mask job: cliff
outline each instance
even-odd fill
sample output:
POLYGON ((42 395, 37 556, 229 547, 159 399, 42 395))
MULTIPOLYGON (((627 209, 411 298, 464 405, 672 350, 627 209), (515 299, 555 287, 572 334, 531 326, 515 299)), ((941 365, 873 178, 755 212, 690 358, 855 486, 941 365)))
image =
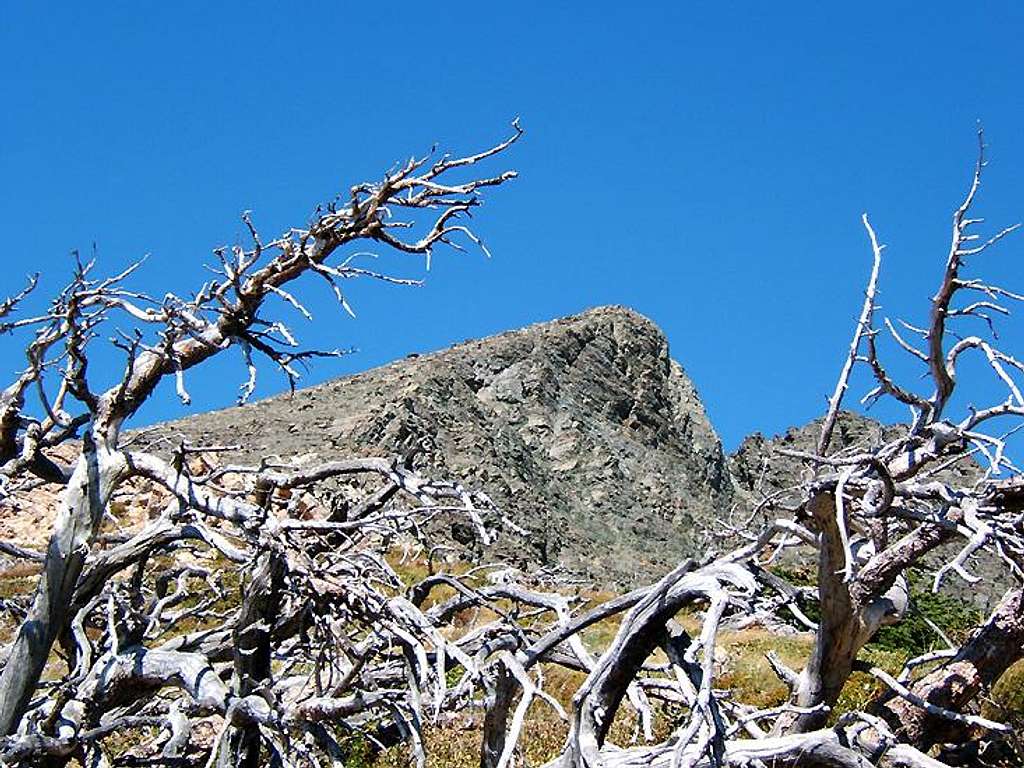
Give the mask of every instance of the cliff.
POLYGON ((380 368, 246 406, 199 415, 161 426, 160 433, 180 433, 195 441, 243 444, 240 458, 252 460, 267 455, 315 454, 320 460, 349 455, 394 454, 423 448, 416 461, 426 472, 484 490, 511 519, 532 533, 526 542, 508 539, 503 553, 525 566, 556 565, 607 583, 626 583, 657 574, 697 546, 702 527, 732 499, 732 485, 719 439, 708 420, 696 390, 680 365, 670 358, 666 338, 653 322, 623 307, 602 307, 573 316, 453 347, 433 354, 411 357, 380 368))

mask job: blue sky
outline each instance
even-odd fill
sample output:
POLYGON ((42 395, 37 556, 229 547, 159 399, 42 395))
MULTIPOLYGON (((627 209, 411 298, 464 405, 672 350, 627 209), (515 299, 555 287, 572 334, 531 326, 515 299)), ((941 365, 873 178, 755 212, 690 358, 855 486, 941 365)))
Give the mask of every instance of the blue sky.
MULTIPOLYGON (((922 319, 948 244, 948 217, 965 190, 974 157, 976 119, 984 120, 992 159, 979 208, 995 227, 1024 219, 1024 91, 1021 87, 1024 11, 1019 3, 607 3, 361 3, 5 4, 0 21, 4 117, 0 122, 0 177, 5 182, 0 228, 6 235, 4 293, 38 269, 51 288, 69 273, 71 249, 96 250, 107 272, 150 253, 138 284, 152 292, 187 291, 200 285, 211 248, 241 238, 240 211, 250 209, 264 233, 303 224, 316 204, 437 141, 455 151, 476 149, 505 135, 510 118, 520 115, 527 134, 506 161, 522 173, 513 186, 492 193, 476 221, 494 255, 439 253, 422 289, 352 285, 357 321, 339 313, 316 284, 308 294, 318 325, 292 324, 312 346, 356 346, 358 355, 318 364, 309 383, 456 342, 610 303, 629 305, 656 321, 697 385, 728 448, 754 429, 772 433, 820 414, 843 359, 871 259, 859 214, 868 211, 888 251, 881 287, 886 312, 922 319)), ((245 372, 235 357, 192 377, 193 411, 232 403, 245 372)), ((1020 237, 978 265, 987 276, 1024 289, 1020 237)), ((407 276, 424 277, 422 261, 383 253, 379 267, 407 276)), ((188 412, 166 391, 140 417, 149 422, 188 412)), ((261 379, 260 395, 280 390, 285 382, 268 370, 261 379)), ((8 372, 20 365, 8 341, 1 347, 8 372)), ((1003 336, 1010 347, 1023 337, 1014 318, 1003 336)))

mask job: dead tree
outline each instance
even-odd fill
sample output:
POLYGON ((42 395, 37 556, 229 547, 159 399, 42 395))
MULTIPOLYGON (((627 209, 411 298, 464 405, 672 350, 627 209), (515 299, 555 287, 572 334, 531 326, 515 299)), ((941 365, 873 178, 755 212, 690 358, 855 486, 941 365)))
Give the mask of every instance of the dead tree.
POLYGON ((0 483, 5 496, 46 483, 63 487, 52 535, 43 553, 5 545, 6 554, 43 562, 37 588, 12 644, 0 650, 0 764, 79 758, 85 765, 109 761, 99 742, 116 730, 160 727, 165 733, 161 760, 182 761, 196 716, 216 715, 223 726, 209 758, 223 765, 290 764, 308 742, 284 746, 297 734, 334 759, 340 754, 338 724, 372 733, 375 728, 416 740, 422 723, 458 702, 477 674, 466 651, 443 636, 404 591, 379 542, 397 535, 417 537, 432 519, 449 514, 468 516, 484 542, 491 536, 479 514, 490 502, 456 484, 425 479, 400 459, 363 459, 306 466, 267 462, 255 467, 196 465, 196 457, 220 448, 181 443, 168 456, 140 449, 124 438, 123 425, 147 402, 160 382, 170 377, 182 402, 190 402, 185 379, 192 368, 230 349, 238 350, 248 372, 239 400, 246 401, 255 388, 258 355, 271 360, 294 384, 300 363, 330 353, 304 350, 278 315, 282 303, 311 320, 295 286, 301 278, 320 279, 349 312, 342 283, 356 277, 411 283, 366 269, 348 246, 366 242, 429 258, 436 247, 485 246, 465 221, 485 190, 515 178, 514 170, 483 177, 473 172, 510 147, 522 135, 517 122, 510 138, 476 155, 413 157, 376 182, 354 185, 345 196, 319 208, 312 224, 265 241, 245 213, 251 244, 216 250, 216 275, 190 298, 149 296, 129 288, 138 263, 113 277, 97 278, 95 264, 78 262, 70 284, 39 313, 22 312, 37 281, 0 305, 0 331, 29 334, 24 371, 0 394, 0 483), (291 519, 284 495, 350 476, 379 477, 378 487, 352 504, 344 521, 291 519), (142 483, 161 489, 167 501, 162 514, 129 537, 102 535, 105 522, 117 518, 111 503, 142 483), (114 385, 99 391, 89 364, 96 337, 128 322, 136 331, 114 330, 113 342, 126 355, 123 373, 114 385), (466 671, 463 686, 446 689, 447 660, 456 658, 466 671), (242 605, 227 607, 222 598, 242 586, 242 605), (70 465, 57 458, 73 452, 70 465))

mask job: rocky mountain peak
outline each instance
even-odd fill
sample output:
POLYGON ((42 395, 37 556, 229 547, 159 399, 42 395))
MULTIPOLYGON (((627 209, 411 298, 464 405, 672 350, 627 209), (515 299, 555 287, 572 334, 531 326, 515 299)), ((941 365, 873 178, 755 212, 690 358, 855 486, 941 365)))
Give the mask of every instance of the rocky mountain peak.
POLYGON ((425 471, 484 490, 511 519, 532 533, 527 542, 507 540, 505 553, 525 566, 557 564, 605 583, 626 583, 658 573, 696 545, 701 525, 726 504, 733 493, 722 448, 694 387, 679 364, 670 358, 667 340, 654 322, 625 307, 609 306, 403 360, 376 369, 242 407, 198 415, 164 426, 191 438, 244 445, 243 459, 313 453, 321 460, 348 455, 391 454, 426 448, 418 457, 425 471))

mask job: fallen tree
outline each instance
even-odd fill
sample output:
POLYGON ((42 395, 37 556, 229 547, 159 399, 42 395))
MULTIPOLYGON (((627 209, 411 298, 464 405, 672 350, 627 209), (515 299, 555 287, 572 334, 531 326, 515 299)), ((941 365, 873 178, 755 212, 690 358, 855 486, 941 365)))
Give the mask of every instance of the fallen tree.
POLYGON ((0 429, 5 493, 34 482, 63 484, 60 514, 45 554, 7 545, 6 554, 44 563, 39 585, 0 675, 0 761, 9 764, 79 761, 89 765, 342 765, 351 733, 380 748, 404 741, 420 766, 427 761, 423 730, 466 710, 482 712, 481 766, 503 768, 520 760, 529 708, 542 705, 567 722, 567 742, 548 766, 942 766, 957 758, 943 744, 998 745, 1010 728, 981 714, 978 701, 1024 652, 1020 581, 1024 571, 1024 491, 995 424, 1024 416, 1019 380, 1024 365, 987 336, 959 334, 954 323, 987 323, 1024 296, 964 273, 967 260, 984 253, 1015 228, 979 240, 971 211, 985 166, 983 142, 969 193, 954 213, 950 248, 924 325, 875 321, 882 248, 865 216, 873 260, 863 307, 814 451, 792 454, 811 470, 793 505, 766 498, 750 519, 770 513, 767 524, 729 552, 686 561, 654 584, 586 609, 559 591, 504 570, 437 571, 405 580, 387 554, 395 542, 425 542, 439 517, 462 515, 486 545, 503 519, 483 493, 420 476, 409 457, 239 466, 208 459, 225 446, 174 445, 168 458, 124 444, 120 429, 164 377, 175 377, 182 398, 186 371, 229 346, 240 349, 251 373, 242 395, 252 394, 255 353, 263 353, 288 373, 303 356, 284 325, 264 319, 264 300, 277 296, 303 312, 301 301, 283 286, 304 274, 317 274, 337 289, 337 280, 366 272, 326 261, 344 243, 367 239, 419 254, 458 235, 479 242, 456 218, 476 205, 478 191, 511 178, 510 173, 454 185, 446 175, 502 152, 518 135, 477 156, 412 161, 379 184, 354 187, 348 205, 331 207, 313 226, 264 245, 252 227, 252 248, 223 255, 220 276, 191 299, 150 300, 122 287, 130 272, 97 282, 86 264, 45 314, 10 321, 24 294, 0 306, 6 329, 33 328, 26 370, 3 395, 0 429), (909 600, 906 573, 934 565, 934 589, 955 578, 974 583, 970 558, 984 550, 1000 561, 1015 585, 964 642, 911 658, 897 675, 859 661, 860 652, 881 628, 904 620, 909 600), (813 651, 799 671, 769 659, 790 695, 776 707, 753 707, 716 685, 715 646, 723 621, 773 621, 788 613, 814 634, 813 651), (910 408, 911 420, 882 443, 830 453, 833 431, 854 369, 870 370, 876 386, 866 399, 891 398, 910 408), (95 327, 116 311, 157 328, 156 341, 120 337, 129 360, 121 381, 101 394, 89 388, 87 344, 95 327), (102 527, 114 500, 137 482, 159 489, 164 511, 130 536, 104 537, 102 527), (1007 399, 952 416, 958 362, 978 354, 1007 393, 1007 399), (798 590, 769 568, 779 553, 793 548, 816 562, 814 619, 800 608, 798 590), (882 332, 921 365, 930 391, 897 383, 879 356, 882 332), (874 675, 885 691, 862 709, 836 712, 837 701, 856 669, 874 675), (543 670, 553 664, 586 674, 568 711, 544 689, 543 670), (423 238, 403 241, 389 211, 400 208, 440 211, 423 238), (637 713, 642 742, 611 744, 609 730, 624 702, 637 713), (594 650, 582 642, 584 629, 617 616, 620 628, 608 647, 594 650), (334 507, 300 504, 309 490, 331 484, 352 496, 334 507), (81 434, 80 451, 71 468, 54 459, 54 449, 81 434), (953 463, 981 458, 977 482, 942 471, 953 463), (690 634, 676 619, 681 611, 700 613, 700 630, 690 634), (139 743, 119 751, 110 747, 112 734, 134 732, 139 743), (668 738, 656 742, 652 722, 659 714, 671 719, 668 738), (24 402, 29 391, 39 391, 41 417, 30 417, 24 402), (61 366, 52 395, 43 379, 61 366))

